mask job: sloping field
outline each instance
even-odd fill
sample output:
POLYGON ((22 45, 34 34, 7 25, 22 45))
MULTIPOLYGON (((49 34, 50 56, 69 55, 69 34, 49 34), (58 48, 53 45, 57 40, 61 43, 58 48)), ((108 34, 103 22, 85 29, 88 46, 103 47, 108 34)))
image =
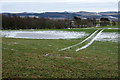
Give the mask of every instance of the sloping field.
MULTIPOLYGON (((3 78, 118 78, 118 42, 110 40, 109 39, 109 38, 112 39, 111 37, 104 37, 108 40, 100 41, 102 40, 96 40, 88 47, 87 48, 76 52, 75 50, 83 46, 88 43, 89 43, 89 41, 82 44, 66 50, 60 51, 59 50, 63 48, 77 44, 81 42, 97 30, 98 29, 83 29, 81 30, 77 29, 80 30, 76 32, 80 32, 83 31, 88 34, 90 34, 89 35, 76 39, 27 39, 21 38, 23 39, 17 38, 3 38, 2 46, 3 68, 3 78)), ((118 30, 107 30, 105 29, 101 34, 100 36, 102 36, 107 33, 116 33, 114 36, 116 35, 118 30)), ((118 38, 114 37, 112 38, 116 39, 118 38)), ((72 30, 75 31, 75 30, 76 29, 72 30)))

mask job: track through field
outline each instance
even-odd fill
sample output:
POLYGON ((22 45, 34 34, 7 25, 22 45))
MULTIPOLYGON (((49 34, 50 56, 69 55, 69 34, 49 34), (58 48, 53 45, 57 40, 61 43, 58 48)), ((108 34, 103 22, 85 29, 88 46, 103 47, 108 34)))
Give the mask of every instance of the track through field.
POLYGON ((77 49, 75 50, 78 51, 79 51, 86 48, 92 44, 95 40, 102 32, 104 29, 100 30, 102 29, 99 29, 94 32, 89 36, 81 42, 71 46, 58 50, 61 51, 69 49, 82 44, 87 41, 89 40, 91 41, 84 46, 77 49), (91 39, 93 40, 90 40, 91 39))

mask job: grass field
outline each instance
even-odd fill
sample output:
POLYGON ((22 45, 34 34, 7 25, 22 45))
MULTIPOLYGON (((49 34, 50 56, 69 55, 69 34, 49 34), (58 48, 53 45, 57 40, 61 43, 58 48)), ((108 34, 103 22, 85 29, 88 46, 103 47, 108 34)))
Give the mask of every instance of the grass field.
MULTIPOLYGON (((70 39, 64 40, 66 39, 62 39, 54 40, 56 39, 51 40, 47 39, 46 40, 42 39, 25 39, 3 38, 2 41, 2 58, 3 63, 2 65, 3 69, 2 76, 4 78, 118 78, 118 43, 114 42, 107 41, 105 42, 96 41, 91 45, 87 48, 83 50, 76 52, 75 53, 75 49, 80 47, 81 46, 77 46, 68 50, 63 51, 59 51, 59 49, 73 45, 83 40, 84 39, 70 39)), ((97 29, 74 29, 70 30, 68 29, 66 30, 73 31, 84 31, 90 33, 94 32, 97 29)), ((104 30, 104 32, 117 32, 117 30, 104 30)))

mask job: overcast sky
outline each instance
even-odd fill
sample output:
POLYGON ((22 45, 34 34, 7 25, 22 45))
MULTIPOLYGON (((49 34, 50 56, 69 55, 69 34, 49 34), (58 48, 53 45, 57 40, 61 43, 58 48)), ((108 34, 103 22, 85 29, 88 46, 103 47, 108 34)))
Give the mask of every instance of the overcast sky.
POLYGON ((96 12, 107 11, 117 11, 118 9, 118 1, 120 0, 0 0, 0 8, 1 8, 0 12, 39 12, 37 13, 44 12, 60 12, 67 11, 71 12, 86 11, 96 12))

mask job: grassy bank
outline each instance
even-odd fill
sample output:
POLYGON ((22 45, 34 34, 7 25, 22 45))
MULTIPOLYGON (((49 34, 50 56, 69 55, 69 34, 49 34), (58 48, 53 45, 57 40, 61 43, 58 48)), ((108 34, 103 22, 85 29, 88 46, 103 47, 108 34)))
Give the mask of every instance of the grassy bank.
MULTIPOLYGON (((95 41, 92 45, 85 49, 78 52, 75 52, 74 48, 64 51, 58 51, 59 49, 70 46, 79 42, 83 40, 82 39, 60 40, 45 40, 25 39, 18 39, 6 38, 1 39, 3 40, 2 45, 3 45, 2 49, 3 67, 3 78, 113 78, 118 77, 118 43, 110 42, 103 42, 95 41)), ((79 48, 79 46, 75 47, 78 48, 79 48)))

